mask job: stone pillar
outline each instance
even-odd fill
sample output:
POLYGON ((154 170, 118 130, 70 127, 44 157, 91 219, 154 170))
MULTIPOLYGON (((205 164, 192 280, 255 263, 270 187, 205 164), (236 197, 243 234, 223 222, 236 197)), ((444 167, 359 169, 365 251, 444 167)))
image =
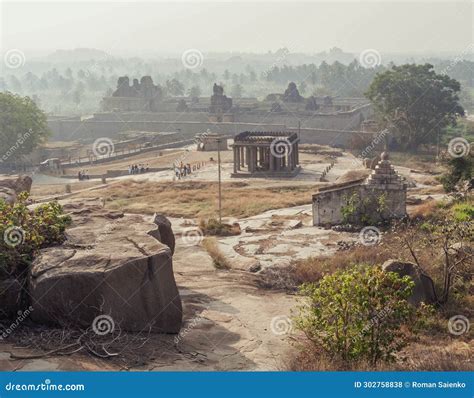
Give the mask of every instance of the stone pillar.
POLYGON ((237 164, 238 166, 238 148, 234 147, 233 150, 233 157, 234 173, 237 173, 238 168, 237 164))
POLYGON ((291 162, 290 169, 293 170, 296 168, 296 144, 294 144, 292 145, 291 162))
POLYGON ((241 152, 240 147, 236 147, 235 149, 235 153, 234 164, 236 164, 237 168, 237 171, 241 170, 240 169, 241 160, 240 159, 240 154, 241 152))
POLYGON ((251 152, 249 147, 247 145, 245 148, 245 162, 247 166, 248 170, 250 167, 250 152, 251 152))
POLYGON ((249 155, 248 164, 248 170, 251 174, 252 173, 254 172, 255 158, 255 154, 254 147, 249 147, 248 150, 249 155))
POLYGON ((295 150, 296 148, 295 155, 295 161, 296 161, 295 165, 299 165, 299 144, 297 141, 295 144, 295 150))

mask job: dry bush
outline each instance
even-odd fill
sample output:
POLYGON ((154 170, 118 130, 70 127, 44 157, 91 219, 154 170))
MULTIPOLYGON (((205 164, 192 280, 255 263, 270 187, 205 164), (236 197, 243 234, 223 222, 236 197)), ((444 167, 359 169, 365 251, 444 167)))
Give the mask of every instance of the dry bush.
POLYGON ((296 276, 293 265, 286 267, 269 267, 261 271, 258 275, 257 283, 260 287, 265 289, 282 290, 289 292, 295 292, 299 286, 303 281, 297 279, 296 276))
POLYGON ((230 269, 231 267, 230 263, 220 250, 218 247, 217 239, 213 238, 205 238, 202 243, 203 246, 206 250, 212 259, 214 265, 216 269, 230 269))
POLYGON ((414 176, 412 177, 417 183, 425 185, 429 185, 431 187, 427 190, 428 192, 429 193, 444 193, 444 190, 438 180, 433 176, 414 176), (439 186, 439 188, 434 188, 435 186, 439 186))
POLYGON ((442 172, 444 167, 436 164, 436 153, 422 153, 414 154, 410 153, 398 152, 390 151, 390 160, 393 165, 407 167, 407 168, 420 170, 424 172, 442 172))
POLYGON ((439 207, 439 202, 438 202, 434 200, 426 200, 419 205, 413 206, 410 212, 410 216, 415 219, 425 219, 432 215, 439 207))
POLYGON ((233 236, 240 235, 241 233, 240 225, 238 223, 228 224, 219 222, 219 220, 212 218, 208 220, 201 220, 199 226, 202 231, 204 235, 219 236, 233 236))

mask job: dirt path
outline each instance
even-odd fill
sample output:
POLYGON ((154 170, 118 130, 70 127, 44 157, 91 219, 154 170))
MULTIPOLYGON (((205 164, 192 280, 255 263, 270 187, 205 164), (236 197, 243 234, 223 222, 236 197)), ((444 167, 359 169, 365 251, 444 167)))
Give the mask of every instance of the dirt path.
POLYGON ((173 363, 159 362, 153 364, 153 370, 175 369, 200 370, 274 370, 284 368, 285 356, 290 347, 287 334, 291 327, 290 314, 295 305, 295 297, 281 293, 259 289, 255 284, 254 276, 246 272, 230 271, 216 271, 208 254, 199 247, 179 247, 174 258, 175 274, 184 305, 185 323, 179 338, 178 347, 185 352, 197 353, 194 361, 184 358, 176 358, 173 363))

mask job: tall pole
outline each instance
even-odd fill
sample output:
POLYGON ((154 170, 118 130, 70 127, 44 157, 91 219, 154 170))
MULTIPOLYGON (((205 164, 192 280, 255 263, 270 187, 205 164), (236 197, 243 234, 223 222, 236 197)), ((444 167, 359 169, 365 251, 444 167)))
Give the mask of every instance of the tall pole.
POLYGON ((218 178, 219 198, 219 222, 221 225, 222 221, 222 200, 221 181, 221 166, 220 147, 221 139, 219 138, 217 139, 218 153, 218 178))

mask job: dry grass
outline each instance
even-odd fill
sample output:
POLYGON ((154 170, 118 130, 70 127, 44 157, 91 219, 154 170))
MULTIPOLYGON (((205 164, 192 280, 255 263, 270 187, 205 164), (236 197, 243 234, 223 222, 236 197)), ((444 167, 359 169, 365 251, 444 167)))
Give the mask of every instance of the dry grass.
POLYGON ((230 263, 219 249, 216 238, 205 238, 202 243, 203 246, 213 260, 213 263, 216 269, 225 270, 230 269, 231 267, 230 263))
POLYGON ((397 166, 401 166, 426 172, 433 172, 438 173, 444 170, 441 165, 436 165, 436 154, 428 154, 422 153, 414 154, 402 152, 396 152, 390 151, 390 159, 393 165, 397 166))
POLYGON ((424 219, 428 217, 440 207, 439 202, 438 202, 434 200, 427 200, 420 204, 421 205, 414 206, 410 209, 409 213, 411 217, 416 219, 418 218, 422 218, 424 219))
POLYGON ((299 355, 289 360, 287 368, 294 371, 413 371, 474 371, 474 345, 472 340, 454 338, 446 332, 444 337, 423 336, 417 341, 410 344, 398 354, 394 363, 380 363, 375 368, 367 362, 345 363, 331 358, 324 352, 307 343, 299 346, 299 355))
MULTIPOLYGON (((106 208, 134 213, 152 214, 156 211, 172 217, 185 217, 203 219, 211 218, 216 216, 218 207, 218 183, 189 181, 181 182, 164 182, 132 181, 128 180, 110 186, 101 191, 101 196, 106 200, 106 208)), ((223 216, 240 217, 246 217, 262 213, 267 210, 311 203, 311 195, 314 191, 313 186, 299 186, 264 188, 255 188, 241 182, 223 183, 223 216)), ((91 197, 98 195, 93 192, 85 192, 78 195, 78 197, 91 197)))
MULTIPOLYGON (((63 184, 51 184, 33 185, 31 189, 31 196, 33 199, 37 199, 50 196, 66 194, 66 187, 67 183, 66 182, 63 184)), ((102 185, 101 181, 88 181, 86 182, 78 182, 73 184, 69 184, 73 193, 78 191, 96 186, 102 185)))
POLYGON ((376 246, 356 246, 350 250, 338 252, 336 256, 320 257, 312 257, 294 262, 291 268, 294 280, 301 283, 306 282, 316 282, 326 275, 331 274, 338 270, 344 269, 352 265, 359 264, 367 264, 371 265, 380 264, 389 259, 394 257, 393 252, 386 247, 383 243, 376 246))

